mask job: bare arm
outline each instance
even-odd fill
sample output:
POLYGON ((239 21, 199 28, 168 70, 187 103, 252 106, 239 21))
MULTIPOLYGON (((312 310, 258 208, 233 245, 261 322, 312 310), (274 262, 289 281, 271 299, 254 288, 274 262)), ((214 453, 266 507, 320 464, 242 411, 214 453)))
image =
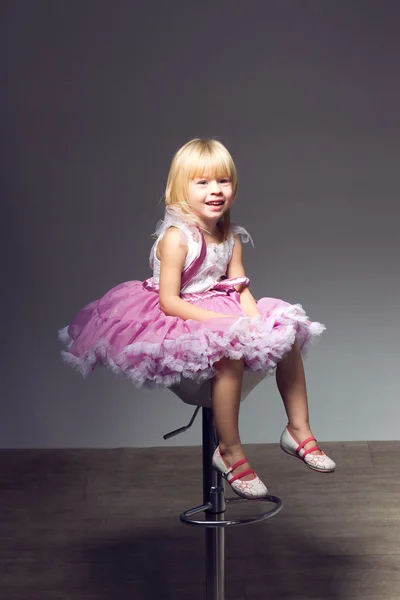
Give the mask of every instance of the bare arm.
POLYGON ((161 265, 159 290, 160 304, 161 309, 166 315, 179 317, 184 320, 190 319, 202 322, 212 318, 223 317, 228 317, 233 315, 221 314, 194 306, 180 297, 181 281, 181 275, 187 254, 187 247, 181 244, 181 233, 178 229, 171 227, 165 234, 158 246, 158 252, 161 265))
MULTIPOLYGON (((231 259, 227 271, 228 278, 246 277, 242 259, 242 244, 239 236, 235 236, 235 241, 231 259)), ((240 304, 243 311, 249 317, 255 316, 260 314, 256 302, 249 289, 242 284, 235 287, 240 294, 240 304)))

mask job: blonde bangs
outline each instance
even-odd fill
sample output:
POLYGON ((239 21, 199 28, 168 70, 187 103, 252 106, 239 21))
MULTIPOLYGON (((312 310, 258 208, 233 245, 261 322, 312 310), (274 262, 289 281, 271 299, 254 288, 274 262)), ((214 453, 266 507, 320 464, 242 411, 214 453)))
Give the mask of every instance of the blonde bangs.
POLYGON ((229 177, 236 187, 236 168, 230 155, 224 147, 218 142, 212 139, 213 144, 207 145, 201 148, 199 152, 196 152, 195 160, 191 161, 188 172, 188 181, 197 178, 205 176, 213 179, 217 179, 225 177, 229 177))

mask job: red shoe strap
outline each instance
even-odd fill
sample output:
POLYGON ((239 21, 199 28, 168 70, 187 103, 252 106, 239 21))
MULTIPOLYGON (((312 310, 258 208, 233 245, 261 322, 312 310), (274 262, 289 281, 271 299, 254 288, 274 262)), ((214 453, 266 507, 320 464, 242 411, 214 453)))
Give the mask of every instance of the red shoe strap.
POLYGON ((296 452, 298 455, 300 451, 301 450, 302 450, 306 444, 310 442, 311 441, 317 441, 315 437, 310 437, 305 440, 297 447, 296 452))
POLYGON ((309 449, 304 452, 301 458, 303 459, 310 453, 317 450, 322 452, 321 448, 317 447, 319 446, 315 446, 309 449))
POLYGON ((229 472, 231 472, 239 466, 244 464, 248 461, 245 459, 243 459, 233 464, 230 468, 229 472))
MULTIPOLYGON (((228 482, 231 484, 235 481, 242 478, 247 475, 252 474, 256 475, 252 469, 249 469, 229 479, 228 482)), ((245 462, 247 462, 246 460, 245 462)))

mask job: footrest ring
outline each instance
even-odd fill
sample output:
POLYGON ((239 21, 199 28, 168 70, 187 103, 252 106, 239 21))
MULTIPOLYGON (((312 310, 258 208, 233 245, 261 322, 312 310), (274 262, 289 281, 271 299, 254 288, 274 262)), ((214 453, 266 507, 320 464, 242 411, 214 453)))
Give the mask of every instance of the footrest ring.
POLYGON ((180 515, 180 520, 185 524, 202 527, 215 528, 231 526, 245 525, 259 522, 275 516, 283 507, 283 501, 277 496, 269 495, 264 498, 251 499, 239 498, 226 498, 226 504, 245 503, 268 502, 274 505, 269 511, 250 517, 239 519, 235 519, 223 520, 218 518, 217 520, 211 520, 212 517, 219 517, 220 513, 206 512, 213 508, 211 502, 187 510, 180 515), (201 512, 205 512, 206 516, 206 520, 196 520, 189 518, 201 512))

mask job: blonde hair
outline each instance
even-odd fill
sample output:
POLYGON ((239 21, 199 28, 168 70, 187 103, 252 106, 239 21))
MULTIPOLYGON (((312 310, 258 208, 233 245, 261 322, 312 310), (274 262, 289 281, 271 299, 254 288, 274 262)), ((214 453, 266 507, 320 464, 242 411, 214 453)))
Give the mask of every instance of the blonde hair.
MULTIPOLYGON (((229 177, 232 183, 233 194, 236 195, 238 181, 236 167, 230 154, 222 143, 214 139, 201 139, 197 138, 189 141, 177 151, 172 161, 168 177, 165 195, 165 203, 181 213, 185 217, 190 220, 194 217, 193 212, 187 200, 189 182, 195 178, 206 175, 213 178, 229 177)), ((222 227, 223 239, 227 239, 230 226, 230 209, 222 216, 222 227)))

